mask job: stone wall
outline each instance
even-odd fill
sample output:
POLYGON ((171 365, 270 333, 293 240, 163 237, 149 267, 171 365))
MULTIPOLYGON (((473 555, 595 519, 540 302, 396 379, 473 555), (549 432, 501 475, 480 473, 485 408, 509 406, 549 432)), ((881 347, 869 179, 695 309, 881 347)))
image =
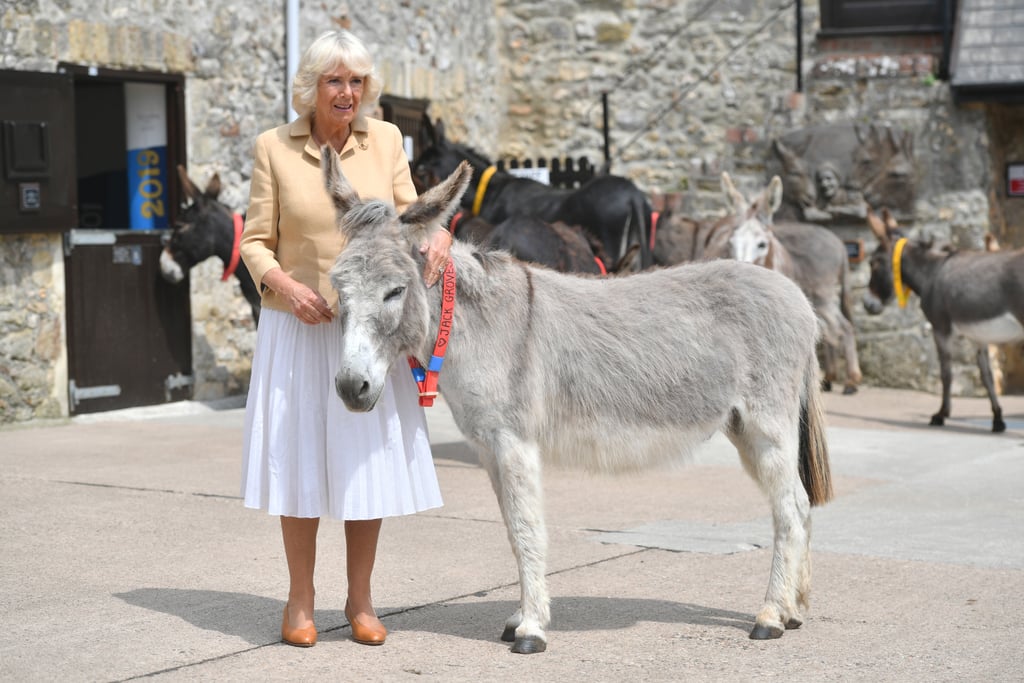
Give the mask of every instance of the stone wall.
MULTIPOLYGON (((717 1, 498 1, 503 62, 507 71, 507 121, 496 147, 449 126, 449 135, 497 157, 584 156, 601 163, 603 156, 601 93, 608 93, 612 171, 630 177, 651 194, 682 193, 681 210, 698 218, 724 213, 719 176, 726 169, 745 193, 764 187, 771 140, 795 129, 836 122, 891 124, 913 134, 919 195, 908 227, 965 248, 979 248, 989 227, 992 153, 984 108, 955 106, 948 85, 935 79, 942 46, 936 37, 818 41, 818 1, 803 0, 803 93, 796 93, 796 7, 777 0, 727 0, 717 1)), ((929 328, 914 299, 907 310, 890 310, 880 317, 869 317, 859 304, 868 276, 866 261, 853 269, 855 320, 866 383, 937 391, 939 385, 937 359, 929 328)), ((953 388, 954 393, 983 393, 971 349, 965 344, 957 349, 953 388)), ((869 250, 876 245, 864 224, 833 226, 843 238, 864 238, 869 250)))
POLYGON ((0 424, 46 418, 57 418, 68 415, 67 392, 66 349, 64 341, 64 283, 62 241, 59 235, 0 235, 0 424))
MULTIPOLYGON (((913 132, 919 185, 911 227, 975 247, 989 226, 994 164, 985 108, 954 106, 947 84, 935 80, 936 41, 817 41, 818 1, 802 0, 804 59, 797 65, 794 6, 782 0, 458 0, 446 3, 403 0, 384 3, 300 3, 301 48, 324 30, 344 26, 361 36, 374 52, 388 94, 431 100, 430 115, 444 119, 449 136, 493 157, 586 156, 600 165, 603 159, 601 94, 608 93, 612 172, 628 176, 650 193, 682 193, 682 209, 695 217, 715 216, 724 210, 718 175, 728 170, 745 193, 764 186, 771 139, 796 129, 828 122, 888 122, 913 132), (803 93, 795 93, 797 66, 803 74, 803 93)), ((190 0, 60 0, 11 0, 0 9, 0 68, 51 71, 62 61, 119 69, 167 70, 186 74, 189 171, 200 187, 217 171, 223 181, 222 199, 236 211, 246 209, 253 137, 286 119, 284 2, 198 4, 190 0)), ((21 264, 0 274, 0 331, 18 341, 0 347, 0 401, 7 401, 1 422, 66 412, 63 359, 63 265, 58 238, 23 236, 0 240, 0 262, 21 264)), ((196 399, 242 394, 246 388, 254 330, 236 283, 220 281, 221 263, 208 261, 191 272, 196 399)), ((938 381, 931 335, 913 300, 910 307, 870 319, 856 307, 862 364, 868 383, 935 390, 938 381)), ((979 392, 969 353, 958 354, 956 393, 979 392)), ((872 241, 863 226, 848 225, 842 233, 872 241)), ((863 265, 854 270, 857 297, 867 281, 863 265)), ((1020 110, 1001 110, 1002 120, 1020 120, 1020 110)), ((1021 236, 1003 235, 1005 244, 1021 243, 1021 236)))

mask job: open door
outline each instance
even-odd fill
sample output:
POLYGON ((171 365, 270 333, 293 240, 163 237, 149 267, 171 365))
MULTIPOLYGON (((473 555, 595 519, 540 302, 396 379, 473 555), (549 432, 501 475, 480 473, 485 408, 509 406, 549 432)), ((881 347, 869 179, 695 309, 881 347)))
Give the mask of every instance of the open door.
POLYGON ((192 378, 190 292, 187 280, 174 286, 160 276, 159 260, 167 228, 173 224, 178 204, 177 189, 167 171, 184 160, 183 79, 174 76, 110 71, 64 66, 73 77, 76 175, 75 180, 79 202, 78 223, 65 240, 70 413, 77 414, 156 404, 191 398, 192 378))

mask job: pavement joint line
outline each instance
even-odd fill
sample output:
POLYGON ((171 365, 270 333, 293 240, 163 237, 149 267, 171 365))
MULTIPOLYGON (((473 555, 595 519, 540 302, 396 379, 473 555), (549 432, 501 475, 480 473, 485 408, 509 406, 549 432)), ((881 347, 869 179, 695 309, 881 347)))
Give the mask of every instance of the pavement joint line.
POLYGON ((500 520, 489 519, 485 518, 467 517, 462 517, 455 515, 448 515, 436 513, 433 514, 428 511, 416 514, 417 516, 428 517, 436 519, 448 520, 462 522, 471 522, 495 525, 503 525, 504 523, 500 520))
POLYGON ((191 492, 168 489, 160 489, 148 487, 140 487, 121 485, 92 482, 85 482, 62 480, 46 480, 52 483, 69 485, 112 489, 143 492, 163 493, 179 495, 212 498, 216 498, 230 500, 242 500, 242 496, 234 496, 223 494, 218 494, 199 492, 191 492))
POLYGON ((158 676, 174 672, 186 670, 190 668, 213 662, 221 661, 229 658, 248 653, 257 651, 270 646, 281 644, 281 640, 275 642, 257 645, 252 647, 232 652, 226 653, 199 661, 184 664, 155 671, 139 674, 121 679, 115 679, 110 683, 120 683, 158 676))

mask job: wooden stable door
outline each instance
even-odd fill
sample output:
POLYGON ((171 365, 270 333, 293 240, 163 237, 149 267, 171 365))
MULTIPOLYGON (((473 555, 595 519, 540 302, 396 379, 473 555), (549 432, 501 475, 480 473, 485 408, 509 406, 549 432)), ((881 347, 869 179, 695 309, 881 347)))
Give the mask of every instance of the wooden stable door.
POLYGON ((72 414, 89 413, 129 407, 151 405, 191 398, 192 366, 188 281, 176 286, 165 281, 158 271, 162 237, 155 232, 75 230, 66 239, 66 269, 69 369, 69 407, 72 414))
POLYGON ((162 279, 159 266, 163 238, 175 217, 179 193, 168 171, 184 160, 183 79, 166 74, 146 74, 89 69, 63 65, 73 76, 74 100, 75 152, 78 204, 77 226, 65 236, 65 255, 70 413, 77 414, 156 404, 192 398, 191 318, 188 279, 176 285, 162 279))

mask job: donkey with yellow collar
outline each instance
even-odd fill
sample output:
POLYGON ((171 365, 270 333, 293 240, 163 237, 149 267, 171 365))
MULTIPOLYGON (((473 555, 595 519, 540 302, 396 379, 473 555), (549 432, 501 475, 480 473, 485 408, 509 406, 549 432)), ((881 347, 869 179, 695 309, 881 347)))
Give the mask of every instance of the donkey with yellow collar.
POLYGON ((989 344, 1003 344, 1024 341, 1024 249, 1012 251, 962 251, 949 248, 936 249, 922 240, 910 240, 901 232, 895 219, 887 209, 882 209, 880 216, 873 211, 868 212, 868 224, 880 243, 871 260, 871 274, 863 305, 869 314, 880 314, 887 302, 895 297, 902 308, 911 291, 919 295, 922 312, 931 325, 938 356, 942 386, 942 401, 939 411, 932 416, 930 425, 941 426, 950 415, 951 351, 954 332, 962 334, 978 346, 976 357, 982 381, 988 393, 993 415, 992 432, 1003 432, 1006 428, 996 391, 987 348, 989 344))

